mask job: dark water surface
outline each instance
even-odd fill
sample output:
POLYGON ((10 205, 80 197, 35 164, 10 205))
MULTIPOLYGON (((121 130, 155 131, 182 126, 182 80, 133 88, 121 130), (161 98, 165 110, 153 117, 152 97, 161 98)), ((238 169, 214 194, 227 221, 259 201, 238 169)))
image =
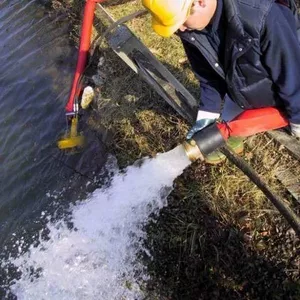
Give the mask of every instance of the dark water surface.
MULTIPOLYGON (((1 0, 0 5, 0 175, 0 241, 1 253, 13 253, 13 238, 27 234, 29 240, 39 228, 38 221, 42 211, 51 209, 53 202, 64 205, 78 197, 77 191, 68 193, 63 191, 73 190, 74 186, 82 191, 82 184, 86 185, 86 179, 65 164, 66 160, 64 155, 56 147, 56 141, 65 129, 64 106, 68 96, 77 55, 76 48, 69 46, 69 24, 65 17, 51 14, 36 0, 1 0)), ((79 155, 67 159, 68 162, 77 159, 79 155)))

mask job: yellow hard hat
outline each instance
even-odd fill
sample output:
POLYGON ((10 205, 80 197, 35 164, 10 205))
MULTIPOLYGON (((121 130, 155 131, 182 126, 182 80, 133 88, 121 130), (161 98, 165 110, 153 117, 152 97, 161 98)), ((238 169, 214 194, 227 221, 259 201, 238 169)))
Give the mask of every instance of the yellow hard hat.
POLYGON ((170 37, 174 32, 178 30, 180 26, 184 23, 190 14, 190 10, 194 0, 142 0, 143 5, 149 10, 152 16, 152 26, 154 31, 158 34, 164 37, 170 37))

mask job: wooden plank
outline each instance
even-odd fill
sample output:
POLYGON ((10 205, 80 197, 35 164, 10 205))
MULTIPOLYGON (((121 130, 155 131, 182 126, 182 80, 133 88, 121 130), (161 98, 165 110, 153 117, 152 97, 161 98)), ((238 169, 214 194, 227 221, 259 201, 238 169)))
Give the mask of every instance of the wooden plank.
MULTIPOLYGON (((293 173, 292 169, 288 169, 283 167, 280 167, 275 170, 275 174, 276 178, 280 181, 287 190, 294 198, 298 202, 300 203, 300 181, 299 176, 293 173)), ((298 139, 281 130, 277 130, 275 131, 271 131, 267 132, 267 135, 275 140, 286 148, 291 155, 299 161, 300 161, 300 143, 298 139)))
POLYGON ((296 201, 300 203, 300 183, 299 176, 296 176, 291 170, 281 167, 275 170, 275 175, 277 179, 281 182, 288 191, 295 199, 296 201))
POLYGON ((275 130, 277 131, 271 131, 267 132, 267 135, 270 137, 274 139, 282 145, 288 150, 290 154, 300 161, 300 143, 297 138, 294 137, 290 135, 283 131, 275 130))

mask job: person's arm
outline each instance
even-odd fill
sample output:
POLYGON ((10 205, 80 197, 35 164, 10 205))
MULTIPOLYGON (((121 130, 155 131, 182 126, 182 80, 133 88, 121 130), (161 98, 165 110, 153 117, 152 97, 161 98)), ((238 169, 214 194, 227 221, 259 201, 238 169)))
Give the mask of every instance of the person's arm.
POLYGON ((222 100, 226 93, 226 84, 224 80, 215 72, 197 48, 184 40, 182 40, 183 45, 187 56, 194 72, 200 82, 201 99, 200 101, 199 110, 208 112, 213 113, 220 113, 222 100))
POLYGON ((275 3, 271 9, 266 19, 264 30, 262 33, 261 47, 262 53, 262 60, 272 79, 276 88, 275 91, 283 102, 293 131, 293 124, 297 124, 300 130, 300 46, 298 41, 294 16, 289 8, 279 4, 275 3))

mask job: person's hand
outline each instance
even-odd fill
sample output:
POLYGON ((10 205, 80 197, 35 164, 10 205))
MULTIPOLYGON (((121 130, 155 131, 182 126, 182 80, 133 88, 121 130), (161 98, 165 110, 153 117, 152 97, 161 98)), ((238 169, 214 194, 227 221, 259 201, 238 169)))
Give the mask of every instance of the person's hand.
POLYGON ((218 119, 220 115, 219 113, 215 113, 199 110, 198 112, 196 121, 192 128, 189 131, 186 137, 187 139, 191 139, 195 133, 203 129, 209 125, 213 123, 218 119))
POLYGON ((298 138, 300 138, 300 124, 298 124, 290 123, 290 128, 292 135, 298 138))

